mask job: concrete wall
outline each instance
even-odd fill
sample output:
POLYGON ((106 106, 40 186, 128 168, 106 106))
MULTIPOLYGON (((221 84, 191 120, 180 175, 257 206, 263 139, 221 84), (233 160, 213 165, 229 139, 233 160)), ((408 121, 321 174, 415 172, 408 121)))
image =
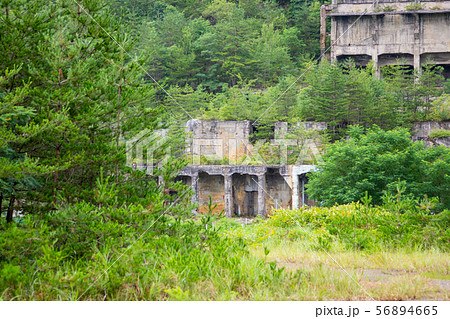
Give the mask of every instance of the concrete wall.
POLYGON ((440 138, 432 140, 429 137, 433 131, 442 129, 450 131, 450 121, 446 121, 440 122, 428 121, 430 122, 416 122, 413 127, 411 131, 412 131, 412 139, 415 141, 421 140, 425 141, 426 145, 430 146, 435 145, 443 145, 450 148, 450 138, 448 137, 444 138, 440 138))
POLYGON ((258 208, 258 188, 257 181, 258 179, 256 175, 240 174, 233 174, 232 178, 233 196, 233 210, 232 215, 242 217, 253 217, 257 216, 258 208))
POLYGON ((290 167, 290 174, 292 181, 292 208, 295 209, 299 208, 303 206, 314 206, 315 204, 313 200, 309 200, 304 190, 305 186, 307 182, 307 176, 306 178, 307 173, 314 171, 317 168, 313 165, 303 165, 299 166, 294 166, 290 167))
POLYGON ((219 175, 210 175, 204 172, 200 172, 198 182, 198 201, 199 205, 198 212, 201 213, 207 213, 209 200, 211 198, 212 203, 213 207, 216 203, 217 205, 213 212, 217 214, 225 210, 224 199, 224 177, 219 175))
POLYGON ((280 174, 279 169, 268 169, 266 176, 266 212, 271 212, 269 211, 276 208, 280 209, 281 208, 290 209, 292 206, 292 191, 290 183, 280 174))
MULTIPOLYGON (((236 161, 246 155, 251 155, 252 146, 249 141, 251 130, 251 121, 228 121, 202 120, 192 119, 185 123, 186 130, 190 136, 190 140, 187 147, 186 152, 192 155, 196 158, 200 156, 204 156, 210 159, 218 159, 227 158, 233 161, 236 161)), ((197 160, 196 165, 201 163, 197 160)))
POLYGON ((328 126, 327 122, 316 122, 307 121, 303 122, 300 122, 295 125, 290 125, 286 122, 276 122, 274 125, 274 132, 276 139, 277 137, 281 138, 288 132, 295 131, 293 130, 299 129, 303 129, 307 131, 315 130, 316 131, 322 131, 327 130, 328 126))
MULTIPOLYGON (((206 214, 210 197, 213 205, 218 204, 212 212, 217 213, 224 211, 228 217, 243 217, 266 216, 273 208, 294 208, 302 206, 302 190, 299 185, 300 178, 313 169, 312 165, 293 166, 283 165, 202 165, 198 162, 184 168, 177 179, 182 181, 194 190, 192 201, 198 204, 197 212, 206 214)), ((186 151, 194 156, 203 156, 211 158, 227 158, 235 161, 246 155, 250 155, 253 150, 249 140, 253 128, 251 121, 213 121, 191 120, 184 124, 191 140, 186 151)), ((284 122, 274 123, 275 138, 283 139, 285 133, 295 129, 284 122)), ((323 130, 327 129, 327 123, 303 122, 296 125, 306 130, 323 130)))
POLYGON ((302 190, 299 185, 299 177, 303 178, 305 174, 315 169, 313 165, 290 166, 284 165, 206 165, 194 166, 190 165, 184 168, 177 179, 182 180, 194 190, 195 194, 191 200, 199 204, 198 212, 203 213, 207 212, 206 207, 211 196, 213 205, 217 203, 217 207, 213 212, 218 213, 224 210, 227 217, 243 217, 266 216, 274 208, 297 208, 302 205, 302 190))

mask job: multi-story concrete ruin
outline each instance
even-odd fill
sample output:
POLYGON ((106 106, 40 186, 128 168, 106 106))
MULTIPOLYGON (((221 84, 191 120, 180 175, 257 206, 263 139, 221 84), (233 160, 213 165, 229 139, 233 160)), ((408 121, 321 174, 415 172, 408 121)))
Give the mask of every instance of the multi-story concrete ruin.
MULTIPOLYGON (((186 130, 192 136, 186 152, 192 155, 194 163, 181 171, 178 178, 186 184, 191 186, 195 193, 193 201, 199 204, 198 212, 206 212, 209 203, 216 205, 215 212, 224 211, 227 217, 240 216, 244 217, 261 216, 266 216, 271 209, 282 208, 296 208, 314 203, 305 194, 306 174, 315 169, 315 165, 249 165, 245 163, 238 164, 243 157, 250 157, 253 152, 253 146, 250 141, 250 137, 254 128, 250 121, 212 121, 191 120, 186 123, 186 130), (230 165, 200 165, 200 157, 219 159, 227 158, 230 165)), ((289 129, 286 122, 274 123, 273 132, 275 138, 273 142, 287 146, 291 140, 284 139, 289 129)), ((298 123, 305 130, 313 130, 319 131, 327 129, 327 124, 319 122, 298 123)), ((306 143, 309 149, 317 154, 317 149, 306 143)))
MULTIPOLYGON (((191 120, 185 123, 185 129, 188 140, 185 153, 191 157, 191 163, 181 171, 177 179, 190 187, 194 190, 193 202, 198 203, 198 212, 202 213, 208 211, 208 204, 215 205, 214 213, 224 212, 228 217, 238 216, 243 217, 266 216, 271 209, 282 208, 295 208, 313 204, 305 192, 305 185, 308 179, 306 174, 316 169, 310 162, 311 158, 304 161, 297 161, 295 165, 288 165, 287 161, 272 165, 268 165, 262 159, 257 163, 251 162, 258 153, 251 141, 252 132, 256 129, 250 121, 214 121, 191 120), (222 164, 209 165, 205 161, 222 162, 222 164)), ((304 132, 327 130, 327 123, 313 122, 300 123, 296 126, 290 128, 287 123, 281 122, 273 124, 273 138, 271 143, 286 151, 289 144, 297 148, 297 140, 288 139, 286 134, 299 129, 304 132)), ((144 160, 143 151, 147 142, 154 139, 150 138, 146 140, 140 140, 141 144, 135 145, 135 152, 129 152, 129 164, 138 169, 149 169, 148 161, 144 160), (132 153, 136 154, 134 160, 131 159, 132 153)), ((301 142, 306 154, 314 156, 318 155, 317 143, 309 138, 301 142)), ((162 132, 163 136, 168 132, 162 132)))
MULTIPOLYGON (((250 121, 241 121, 191 120, 183 124, 188 137, 184 153, 191 155, 191 163, 181 170, 176 179, 191 187, 194 192, 192 201, 198 204, 197 212, 204 213, 209 210, 209 205, 215 206, 213 212, 218 213, 223 212, 229 217, 243 217, 266 216, 273 209, 281 208, 290 209, 314 205, 314 201, 309 199, 305 191, 305 186, 308 181, 308 174, 317 168, 310 162, 318 161, 320 154, 317 142, 309 138, 302 141, 300 147, 309 151, 303 154, 310 155, 316 158, 303 157, 293 165, 286 163, 272 164, 266 164, 262 158, 257 164, 247 160, 258 154, 257 149, 251 142, 252 133, 255 129, 250 121), (217 161, 223 164, 208 164, 208 161, 217 161)), ((296 141, 288 134, 300 128, 304 132, 322 131, 327 129, 327 122, 308 122, 300 123, 296 126, 290 126, 284 122, 278 122, 273 125, 273 139, 270 144, 286 147, 292 145, 297 148, 296 141)), ((450 122, 417 122, 412 131, 412 140, 423 140, 432 144, 449 146, 450 138, 443 138, 436 141, 429 138, 431 132, 439 129, 450 130, 450 122)), ((150 176, 148 158, 144 159, 143 152, 145 145, 151 144, 167 135, 166 131, 159 134, 156 138, 142 139, 140 134, 136 137, 140 141, 134 146, 135 150, 129 152, 129 165, 139 169, 146 169, 150 176), (136 154, 133 161, 132 154, 136 154)), ((130 149, 134 139, 127 148, 130 149)))
POLYGON ((403 64, 420 71, 422 63, 429 62, 444 67, 443 73, 446 78, 450 78, 450 1, 428 0, 417 1, 403 0, 332 0, 332 4, 322 5, 321 16, 321 47, 323 54, 326 49, 327 38, 326 27, 327 17, 331 18, 331 29, 330 36, 331 48, 329 55, 332 61, 342 61, 351 57, 358 66, 366 66, 372 60, 378 76, 381 67, 394 64, 403 64))

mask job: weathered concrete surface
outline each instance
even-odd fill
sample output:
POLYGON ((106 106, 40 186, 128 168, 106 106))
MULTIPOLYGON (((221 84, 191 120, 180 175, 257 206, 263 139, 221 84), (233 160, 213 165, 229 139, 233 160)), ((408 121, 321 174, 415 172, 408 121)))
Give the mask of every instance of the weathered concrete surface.
POLYGON ((224 177, 219 175, 209 175, 201 171, 198 175, 199 176, 197 193, 198 191, 198 202, 199 206, 198 211, 200 213, 207 213, 209 209, 208 206, 211 197, 211 202, 212 206, 217 205, 213 212, 218 213, 225 210, 224 191, 224 177))
MULTIPOLYGON (((321 12, 331 18, 331 43, 333 43, 330 56, 332 61, 345 59, 350 57, 355 59, 356 63, 365 66, 371 59, 378 73, 381 66, 400 63, 412 66, 420 71, 421 64, 428 58, 432 58, 435 64, 446 66, 450 65, 450 16, 450 1, 415 1, 422 7, 418 10, 411 10, 412 1, 368 0, 334 0, 331 5, 325 5, 321 12)), ((447 68, 444 74, 448 73, 447 68)))
POLYGON ((207 206, 211 197, 211 204, 218 206, 211 212, 218 213, 224 210, 227 217, 242 217, 267 216, 272 209, 279 208, 290 209, 305 205, 312 205, 313 201, 308 201, 304 191, 304 186, 307 181, 306 174, 316 168, 312 165, 291 166, 285 165, 201 165, 195 166, 189 165, 180 172, 178 179, 182 180, 194 190, 195 194, 192 198, 199 204, 198 213, 204 213, 208 211, 207 206))
MULTIPOLYGON (((186 149, 186 153, 192 155, 193 159, 192 165, 200 165, 202 156, 209 160, 220 160, 227 159, 230 164, 236 164, 246 156, 251 156, 254 148, 250 141, 250 137, 253 132, 254 128, 251 121, 231 121, 201 120, 193 119, 185 123, 185 127, 188 134, 188 145, 186 149)), ((297 128, 301 128, 307 131, 312 130, 321 131, 327 129, 327 123, 323 122, 301 122, 294 126, 290 126, 285 122, 278 122, 274 124, 274 134, 275 138, 283 138, 286 132, 292 131, 297 128)))
POLYGON ((290 125, 286 122, 276 122, 274 125, 274 133, 276 138, 280 138, 284 137, 286 133, 291 132, 297 129, 301 129, 307 131, 322 131, 327 130, 328 126, 327 122, 314 122, 306 121, 304 122, 300 122, 295 125, 290 125))
POLYGON ((430 139, 429 137, 432 132, 436 130, 450 130, 450 121, 434 122, 436 121, 430 121, 426 122, 418 122, 414 123, 412 130, 412 137, 413 141, 423 140, 428 146, 437 145, 442 145, 450 148, 450 137, 442 138, 430 139))
POLYGON ((227 158, 234 162, 247 155, 250 155, 253 147, 249 141, 250 135, 252 131, 250 121, 230 121, 202 120, 192 119, 185 123, 186 131, 191 134, 191 139, 186 150, 186 154, 191 154, 196 162, 194 164, 200 164, 200 155, 210 159, 220 159, 227 158))
MULTIPOLYGON (((193 119, 185 123, 185 128, 191 140, 185 152, 197 158, 192 164, 185 167, 176 178, 195 191, 191 201, 198 205, 196 212, 205 213, 210 211, 209 204, 216 207, 212 209, 212 213, 219 213, 224 211, 227 217, 246 217, 265 216, 274 208, 294 208, 310 203, 305 200, 304 191, 304 185, 307 180, 305 174, 312 170, 314 166, 308 165, 295 166, 281 165, 200 165, 200 155, 214 159, 229 159, 232 164, 244 156, 252 155, 253 147, 250 142, 250 136, 255 128, 250 121, 206 121, 193 119)), ((285 139, 287 133, 300 129, 321 131, 327 129, 327 122, 302 122, 292 126, 284 122, 274 123, 274 136, 278 146, 290 140, 285 139)), ((313 153, 318 151, 311 139, 301 142, 313 153)), ((145 169, 145 165, 140 165, 138 169, 145 169)))
POLYGON ((262 165, 203 165, 193 166, 191 165, 186 167, 180 172, 179 176, 199 176, 199 186, 197 191, 200 195, 197 196, 199 205, 199 212, 205 212, 210 195, 213 203, 219 204, 213 212, 218 214, 223 208, 227 217, 240 216, 246 217, 259 215, 266 216, 265 205, 266 188, 265 175, 268 166, 262 165), (209 185, 212 183, 216 185, 209 185))
POLYGON ((309 200, 305 192, 305 187, 307 180, 306 174, 316 170, 316 165, 303 165, 301 166, 292 166, 292 171, 290 175, 292 179, 292 209, 296 209, 303 206, 313 206, 314 202, 309 200))
POLYGON ((266 209, 269 213, 271 209, 282 208, 292 208, 292 187, 285 177, 280 174, 279 169, 268 169, 266 176, 266 209))
POLYGON ((258 177, 254 175, 233 174, 232 179, 233 177, 233 216, 246 217, 252 217, 257 216, 258 210, 258 177))

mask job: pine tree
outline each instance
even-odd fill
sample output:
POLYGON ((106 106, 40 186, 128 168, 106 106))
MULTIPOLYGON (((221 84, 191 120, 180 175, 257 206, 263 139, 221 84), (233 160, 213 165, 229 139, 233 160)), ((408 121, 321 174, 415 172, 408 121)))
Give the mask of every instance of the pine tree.
POLYGON ((39 186, 38 190, 23 185, 22 194, 16 195, 24 209, 33 210, 39 209, 46 210, 61 197, 71 201, 92 198, 92 187, 101 167, 117 180, 123 178, 120 172, 125 163, 125 148, 120 141, 134 135, 138 131, 145 128, 152 130, 159 125, 158 111, 152 104, 155 90, 152 84, 143 84, 143 73, 138 64, 131 60, 127 54, 131 49, 131 40, 122 31, 120 25, 101 0, 80 1, 81 7, 70 1, 58 1, 54 4, 39 0, 25 1, 15 0, 1 10, 3 17, 19 12, 26 12, 13 18, 8 24, 2 26, 4 34, 13 33, 23 25, 24 33, 22 37, 1 37, 0 42, 5 47, 24 48, 15 54, 2 54, 0 62, 1 69, 7 69, 26 61, 9 84, 9 92, 28 91, 23 98, 23 108, 28 114, 27 121, 16 135, 28 137, 7 143, 12 155, 16 153, 43 168, 38 172, 29 172, 39 186))

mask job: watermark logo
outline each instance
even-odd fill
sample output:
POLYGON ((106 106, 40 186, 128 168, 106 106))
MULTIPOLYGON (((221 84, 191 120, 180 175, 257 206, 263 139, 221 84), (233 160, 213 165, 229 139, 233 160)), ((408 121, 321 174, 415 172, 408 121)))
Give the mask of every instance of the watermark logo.
POLYGON ((172 153, 172 148, 170 144, 170 139, 165 132, 153 132, 149 130, 145 130, 140 132, 131 139, 126 142, 126 165, 135 169, 146 170, 146 174, 153 175, 153 171, 156 167, 156 164, 163 166, 169 159, 172 153))
MULTIPOLYGON (((314 139, 306 139, 301 141, 297 139, 280 137, 272 139, 268 144, 266 140, 260 140, 254 145, 250 143, 248 139, 226 138, 218 138, 214 139, 208 138, 193 138, 189 144, 184 148, 184 153, 188 161, 188 165, 210 165, 216 163, 231 165, 301 165, 322 162, 320 146, 314 139)), ((127 165, 135 169, 146 170, 147 174, 152 174, 154 169, 158 166, 162 167, 171 157, 180 155, 172 153, 171 140, 165 132, 153 132, 145 130, 141 132, 126 142, 127 154, 127 165)))

